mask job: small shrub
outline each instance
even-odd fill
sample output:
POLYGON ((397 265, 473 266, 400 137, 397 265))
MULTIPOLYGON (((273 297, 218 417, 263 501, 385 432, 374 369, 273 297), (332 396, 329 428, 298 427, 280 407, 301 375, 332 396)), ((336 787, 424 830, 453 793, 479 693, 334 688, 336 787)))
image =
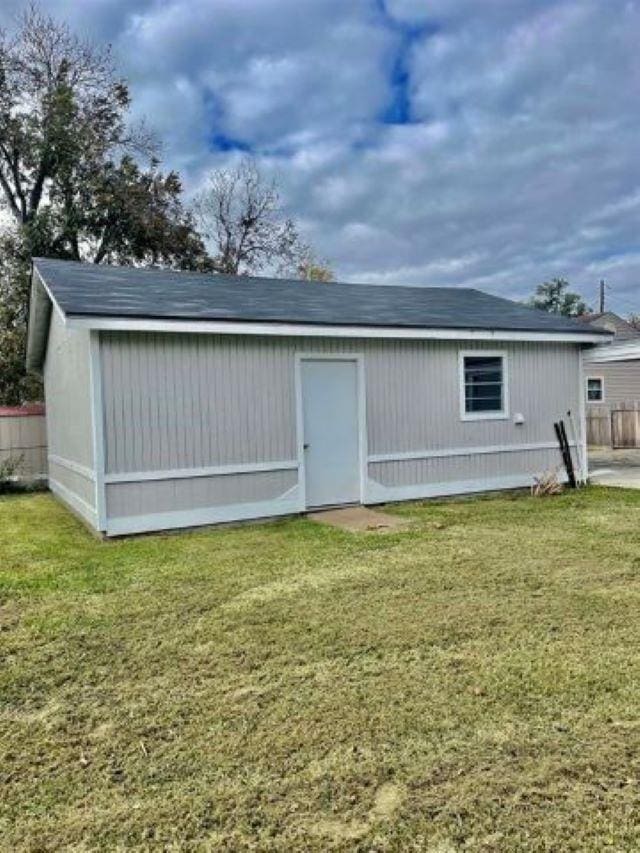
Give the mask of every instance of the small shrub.
POLYGON ((0 462, 0 493, 6 492, 15 487, 15 482, 18 472, 22 466, 24 458, 22 454, 19 456, 9 457, 0 462))

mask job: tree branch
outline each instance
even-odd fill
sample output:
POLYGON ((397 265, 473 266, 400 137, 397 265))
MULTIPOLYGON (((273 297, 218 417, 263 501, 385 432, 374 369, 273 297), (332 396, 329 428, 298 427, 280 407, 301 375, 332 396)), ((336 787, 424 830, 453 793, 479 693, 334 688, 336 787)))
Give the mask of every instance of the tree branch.
POLYGON ((8 204, 12 214, 18 223, 22 224, 23 220, 12 189, 7 180, 2 168, 0 168, 0 185, 5 195, 6 200, 8 204))

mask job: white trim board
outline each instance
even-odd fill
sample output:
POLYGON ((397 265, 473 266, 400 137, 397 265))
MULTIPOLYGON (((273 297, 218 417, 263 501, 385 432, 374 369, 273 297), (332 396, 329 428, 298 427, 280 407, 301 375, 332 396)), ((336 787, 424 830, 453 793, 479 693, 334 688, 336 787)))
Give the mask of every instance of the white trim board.
POLYGON ((509 383, 508 354, 506 350, 467 350, 458 351, 459 410, 460 421, 467 421, 507 420, 510 416, 509 411, 509 383), (466 384, 464 364, 466 359, 475 357, 492 357, 501 359, 501 372, 502 376, 501 387, 502 409, 498 411, 486 411, 466 412, 466 384))
POLYGON ((49 454, 47 457, 48 461, 75 473, 87 480, 94 482, 95 480, 95 475, 92 469, 74 461, 54 454, 49 454))
POLYGON ((104 477, 104 483, 110 484, 178 479, 186 479, 215 476, 221 476, 290 470, 298 469, 299 465, 298 460, 284 460, 282 461, 236 464, 179 469, 163 469, 144 471, 108 473, 104 477))
POLYGON ((323 337, 369 339, 381 338, 419 340, 468 340, 491 341, 558 342, 574 344, 591 343, 602 343, 603 336, 585 332, 575 333, 443 328, 421 328, 306 324, 300 323, 219 321, 199 320, 166 320, 134 318, 89 316, 65 316, 65 323, 68 327, 99 330, 242 335, 293 337, 323 337))
POLYGON ((581 478, 583 483, 587 481, 589 475, 588 464, 587 434, 586 401, 586 388, 583 380, 584 374, 584 352, 581 348, 579 351, 579 417, 580 443, 579 454, 580 458, 581 478))
MULTIPOLYGON (((373 454, 368 457, 368 463, 377 463, 453 457, 508 453, 513 452, 540 451, 554 449, 559 449, 557 442, 550 441, 537 443, 466 447, 414 451, 395 453, 373 454)), ((575 442, 570 442, 570 446, 575 446, 575 442)))
POLYGON ((99 332, 91 329, 89 342, 90 350, 90 394, 93 461, 95 472, 95 503, 98 522, 98 529, 103 532, 106 528, 106 494, 104 477, 105 469, 104 407, 103 403, 101 357, 99 332))
POLYGON ((53 296, 51 291, 44 278, 38 270, 35 264, 32 271, 37 275, 39 282, 52 304, 54 309, 58 314, 64 325, 67 324, 67 317, 53 296))
MULTIPOLYGON (((403 486, 386 486, 373 479, 369 478, 367 485, 366 503, 371 504, 441 497, 474 493, 480 493, 530 487, 534 485, 533 474, 516 474, 502 477, 460 481, 449 481, 425 484, 415 484, 403 486)), ((561 482, 566 482, 566 475, 561 473, 559 477, 561 482)))
POLYGON ((50 490, 68 507, 76 513, 96 531, 98 528, 98 519, 97 514, 94 509, 85 501, 62 484, 55 480, 49 478, 48 483, 50 490))
MULTIPOLYGON (((152 481, 246 474, 301 469, 298 459, 269 462, 263 462, 179 469, 161 469, 145 471, 107 473, 104 477, 105 485, 152 481)), ((366 457, 366 464, 400 461, 519 452, 548 450, 558 448, 557 442, 550 442, 450 448, 373 454, 366 457)), ((94 480, 93 472, 85 468, 81 473, 89 479, 94 480)), ((64 466, 75 471, 75 463, 69 463, 64 466)), ((570 446, 575 446, 574 442, 570 442, 570 446)), ((58 460, 54 457, 49 457, 54 461, 58 460)))

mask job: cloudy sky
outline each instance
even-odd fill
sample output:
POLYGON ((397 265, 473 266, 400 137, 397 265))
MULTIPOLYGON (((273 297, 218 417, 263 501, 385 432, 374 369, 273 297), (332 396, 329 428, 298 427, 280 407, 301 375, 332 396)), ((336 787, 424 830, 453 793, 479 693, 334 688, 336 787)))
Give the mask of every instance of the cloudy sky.
MULTIPOLYGON (((544 278, 563 275, 593 303, 601 276, 609 281, 609 306, 625 314, 640 307, 640 0, 82 0, 45 0, 44 9, 70 20, 79 32, 111 43, 133 90, 136 113, 144 115, 163 140, 165 165, 181 170, 188 192, 194 192, 208 171, 250 152, 280 177, 286 207, 341 279, 391 283, 477 286, 496 293, 523 298, 544 278)), ((0 16, 6 23, 22 4, 3 0, 0 16)))

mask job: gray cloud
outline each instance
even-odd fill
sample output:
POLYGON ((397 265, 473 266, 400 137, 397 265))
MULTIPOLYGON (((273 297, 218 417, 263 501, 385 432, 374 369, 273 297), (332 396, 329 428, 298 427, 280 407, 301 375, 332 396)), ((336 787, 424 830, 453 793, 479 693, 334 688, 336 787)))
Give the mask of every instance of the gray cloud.
MULTIPOLYGON (((247 146, 281 180, 286 206, 342 277, 377 282, 475 285, 505 295, 524 297, 542 278, 563 274, 592 300, 600 276, 610 280, 612 305, 622 311, 640 307, 640 163, 638 158, 640 66, 640 4, 635 0, 485 0, 349 0, 86 0, 82 4, 52 0, 45 6, 96 39, 110 40, 133 87, 136 114, 145 114, 164 139, 166 164, 182 170, 188 191, 197 189, 208 169, 234 161, 247 146)), ((6 19, 19 5, 5 0, 0 17, 6 19)))

